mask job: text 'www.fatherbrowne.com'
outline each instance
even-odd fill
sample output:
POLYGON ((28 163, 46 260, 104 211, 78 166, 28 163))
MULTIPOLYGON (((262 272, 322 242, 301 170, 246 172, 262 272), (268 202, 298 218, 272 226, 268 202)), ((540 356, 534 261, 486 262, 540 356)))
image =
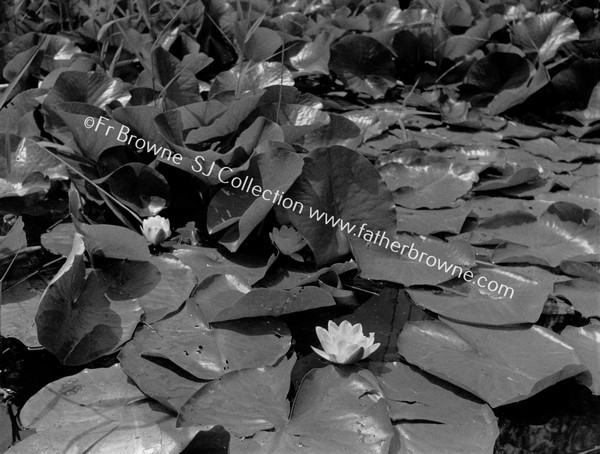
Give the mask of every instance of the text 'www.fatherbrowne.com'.
MULTIPOLYGON (((402 255, 406 254, 410 260, 415 260, 428 266, 464 280, 501 297, 514 298, 514 288, 501 284, 482 275, 476 276, 470 270, 466 271, 460 266, 441 260, 437 257, 420 251, 414 247, 414 243, 402 245, 399 241, 389 239, 383 231, 373 232, 365 222, 360 227, 337 217, 308 206, 308 212, 309 218, 338 229, 343 233, 354 236, 363 240, 402 255)), ((196 156, 191 167, 191 171, 207 176, 215 177, 222 183, 229 186, 238 191, 249 193, 256 197, 300 214, 305 213, 305 205, 284 195, 285 191, 266 189, 255 183, 253 177, 243 176, 235 176, 236 172, 232 168, 216 166, 214 162, 208 164, 202 156, 196 156)), ((101 116, 100 118, 87 117, 84 121, 84 127, 99 132, 104 132, 105 137, 111 132, 116 135, 117 141, 133 146, 140 152, 146 152, 177 165, 181 165, 184 157, 179 153, 174 153, 170 150, 151 143, 140 137, 131 134, 129 127, 122 125, 118 127, 108 124, 109 119, 101 116)))

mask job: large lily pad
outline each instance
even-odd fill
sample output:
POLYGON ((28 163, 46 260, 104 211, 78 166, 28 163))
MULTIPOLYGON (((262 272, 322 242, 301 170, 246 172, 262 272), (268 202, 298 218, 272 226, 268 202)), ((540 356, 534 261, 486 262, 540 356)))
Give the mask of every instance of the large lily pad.
POLYGON ((587 366, 589 372, 580 377, 581 382, 590 388, 594 395, 600 395, 600 355, 598 354, 600 350, 600 325, 593 325, 592 324, 582 327, 567 326, 562 332, 561 335, 569 344, 573 346, 585 365, 587 366))
POLYGON ((41 347, 37 337, 37 329, 33 321, 39 306, 42 294, 46 288, 46 282, 38 278, 32 277, 26 281, 1 292, 0 319, 0 330, 3 337, 12 337, 20 340, 26 346, 30 348, 41 347))
POLYGON ((193 313, 193 309, 187 305, 178 314, 136 331, 135 340, 139 353, 146 358, 158 358, 169 361, 196 377, 204 380, 217 378, 228 372, 244 368, 271 365, 287 352, 290 346, 291 339, 288 329, 284 323, 274 319, 249 319, 222 323, 212 328, 193 313))
POLYGON ((197 392, 184 404, 179 413, 177 426, 210 425, 221 425, 236 436, 251 436, 260 431, 283 426, 289 414, 290 406, 287 398, 290 382, 290 374, 295 362, 295 356, 290 359, 284 359, 277 365, 236 371, 229 373, 205 386, 197 392))
POLYGON ((153 358, 145 358, 139 353, 143 346, 135 339, 126 344, 121 350, 118 357, 122 369, 144 394, 159 402, 174 412, 178 412, 185 402, 204 385, 209 382, 197 378, 187 373, 169 361, 153 361, 153 358))
POLYGON ((460 233, 462 227, 467 217, 471 211, 471 206, 469 202, 456 208, 433 210, 415 210, 403 208, 399 206, 396 207, 398 231, 428 235, 443 232, 449 232, 455 234, 460 233))
POLYGON ((89 253, 105 257, 138 261, 149 261, 151 257, 148 248, 146 239, 142 235, 124 227, 106 224, 89 225, 81 223, 75 220, 74 222, 76 231, 82 236, 85 247, 89 253))
POLYGON ((412 209, 421 208, 442 208, 456 205, 456 200, 467 193, 478 179, 477 173, 469 167, 455 163, 442 157, 424 156, 417 155, 414 159, 410 159, 406 162, 401 163, 388 160, 379 170, 389 187, 394 193, 394 200, 396 204, 412 209))
POLYGON ((21 412, 21 419, 24 425, 35 429, 36 433, 18 443, 8 451, 12 454, 28 454, 34 452, 53 454, 92 452, 100 454, 110 454, 120 452, 159 452, 167 454, 176 454, 181 452, 193 438, 199 428, 175 428, 175 418, 154 404, 129 382, 119 365, 103 369, 87 369, 74 376, 65 377, 46 386, 27 402, 21 412))
POLYGON ((499 431, 496 419, 490 407, 481 403, 449 384, 399 362, 373 363, 369 367, 375 374, 381 386, 389 406, 391 417, 400 436, 401 448, 397 452, 402 454, 419 453, 476 454, 492 451, 499 431))
POLYGON ((597 231, 600 220, 599 214, 591 210, 585 210, 573 204, 565 202, 557 202, 552 205, 538 218, 530 213, 520 212, 509 212, 489 218, 480 224, 473 234, 471 240, 472 244, 506 244, 496 249, 492 260, 498 263, 507 262, 520 262, 539 263, 551 266, 558 266, 562 260, 573 259, 584 261, 597 261, 600 254, 600 240, 597 231))
POLYGON ((203 319, 209 322, 215 322, 240 319, 250 317, 276 316, 336 305, 330 293, 317 287, 311 286, 289 290, 261 288, 253 289, 246 288, 232 275, 214 275, 199 284, 188 304, 193 304, 203 313, 203 319))
POLYGON ((238 454, 261 453, 271 452, 275 453, 298 454, 306 452, 322 453, 327 452, 342 452, 352 454, 383 454, 389 452, 393 431, 385 400, 374 376, 368 371, 352 369, 338 369, 331 365, 320 369, 314 369, 305 376, 296 395, 291 415, 287 417, 289 403, 284 399, 289 383, 290 359, 273 368, 249 369, 226 376, 212 387, 212 393, 202 390, 188 402, 190 406, 186 416, 192 408, 209 410, 204 413, 199 411, 187 425, 207 421, 229 427, 234 434, 254 432, 262 426, 271 427, 275 430, 256 432, 253 437, 241 440, 231 439, 230 452, 238 454), (226 402, 225 410, 219 411, 218 405, 226 402), (258 400, 253 396, 258 393, 258 400))
POLYGON ((579 278, 563 282, 559 282, 555 284, 553 294, 567 299, 577 311, 578 311, 585 317, 600 317, 600 282, 579 278))
POLYGON ((138 303, 132 300, 112 302, 106 294, 110 291, 100 270, 93 270, 87 273, 83 261, 84 246, 81 236, 77 234, 74 239, 72 251, 64 265, 50 283, 43 295, 35 319, 39 342, 67 365, 81 365, 114 351, 131 337, 143 311, 138 303))
POLYGON ((235 254, 231 254, 225 250, 220 250, 213 248, 199 247, 187 247, 182 245, 173 250, 173 255, 175 256, 192 269, 196 275, 198 282, 204 281, 207 277, 217 274, 223 274, 234 275, 248 286, 251 286, 263 278, 270 264, 269 258, 270 254, 266 256, 257 254, 246 254, 239 252, 235 254))
POLYGON ((546 301, 552 292, 553 285, 562 278, 536 267, 509 268, 505 267, 479 267, 471 270, 473 276, 468 283, 461 279, 442 285, 436 290, 427 289, 423 290, 412 289, 407 291, 416 304, 446 317, 466 322, 490 325, 507 325, 521 323, 535 323, 542 313, 546 301), (490 290, 493 281, 495 290, 490 290))
POLYGON ((370 279, 386 280, 406 285, 435 285, 449 280, 463 273, 475 264, 475 256, 472 248, 468 243, 459 240, 451 242, 446 242, 432 236, 416 235, 402 233, 396 235, 388 248, 371 244, 369 251, 361 263, 361 276, 370 279), (429 257, 435 258, 428 261, 429 257))
POLYGON ((565 343, 559 335, 539 326, 506 329, 478 327, 449 322, 434 322, 425 321, 408 323, 398 339, 399 351, 409 362, 476 395, 493 407, 521 401, 558 382, 587 370, 571 346, 565 343), (531 358, 544 358, 533 362, 531 358))

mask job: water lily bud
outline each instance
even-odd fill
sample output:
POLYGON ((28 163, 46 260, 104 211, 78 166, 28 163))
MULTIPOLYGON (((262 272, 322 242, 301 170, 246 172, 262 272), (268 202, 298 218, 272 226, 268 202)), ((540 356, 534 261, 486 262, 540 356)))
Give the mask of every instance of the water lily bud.
POLYGON ((171 234, 170 225, 170 221, 167 219, 160 216, 154 216, 143 220, 142 230, 144 235, 148 242, 154 245, 158 245, 168 238, 171 234))
POLYGON ((273 231, 269 233, 271 240, 283 255, 287 255, 299 261, 303 261, 301 256, 297 252, 307 245, 306 241, 298 231, 294 227, 290 227, 283 225, 281 229, 273 228, 273 231))
POLYGON ((381 344, 374 344, 374 333, 369 333, 368 337, 364 336, 362 325, 359 323, 354 325, 345 320, 340 323, 339 327, 333 321, 329 321, 327 330, 321 327, 316 327, 316 332, 324 351, 313 347, 311 347, 318 355, 331 362, 343 365, 354 363, 371 355, 381 344))

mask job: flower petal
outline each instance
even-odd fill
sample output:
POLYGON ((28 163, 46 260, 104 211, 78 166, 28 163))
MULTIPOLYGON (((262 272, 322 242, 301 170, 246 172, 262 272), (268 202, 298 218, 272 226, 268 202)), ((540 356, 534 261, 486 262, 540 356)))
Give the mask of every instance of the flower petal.
POLYGON ((369 337, 365 337, 362 343, 360 344, 362 345, 366 348, 365 349, 373 345, 375 339, 374 337, 374 333, 369 333, 369 337))
POLYGON ((332 336, 334 336, 338 333, 339 329, 337 324, 331 320, 328 323, 328 329, 327 329, 332 336))
POLYGON ((321 350, 311 346, 312 349, 320 356, 326 360, 332 362, 336 362, 334 356, 327 353, 321 350))
POLYGON ((351 348, 347 349, 343 354, 336 355, 336 362, 343 365, 347 364, 351 364, 356 362, 362 359, 364 355, 364 349, 361 347, 352 344, 351 348))
POLYGON ((381 344, 379 343, 372 345, 365 349, 363 354, 362 359, 363 359, 369 356, 375 351, 378 349, 381 344))
POLYGON ((333 340, 330 335, 328 331, 321 327, 317 327, 315 328, 317 336, 321 344, 321 345, 325 351, 330 351, 333 345, 333 340))

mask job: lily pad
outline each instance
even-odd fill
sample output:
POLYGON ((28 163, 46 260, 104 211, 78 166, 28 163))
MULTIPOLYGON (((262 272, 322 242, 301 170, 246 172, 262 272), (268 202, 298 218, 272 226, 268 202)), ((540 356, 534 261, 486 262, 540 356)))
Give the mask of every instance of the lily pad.
POLYGON ((137 386, 144 394, 160 403, 174 412, 178 412, 188 399, 208 382, 197 378, 187 373, 170 362, 166 361, 159 362, 143 357, 138 350, 143 349, 143 345, 138 345, 134 340, 126 344, 119 353, 119 362, 123 371, 137 386))
POLYGON ((600 282, 595 282, 590 280, 578 278, 570 280, 566 282, 557 282, 554 287, 553 295, 565 298, 571 303, 573 307, 585 317, 600 317, 600 282))
POLYGON ((471 270, 472 277, 469 282, 457 280, 441 285, 435 290, 427 289, 423 290, 413 289, 406 290, 417 305, 449 318, 465 322, 489 325, 508 325, 522 323, 535 323, 542 313, 546 301, 552 292, 553 285, 562 278, 536 267, 522 267, 518 268, 498 267, 491 268, 479 267, 471 270), (496 290, 489 290, 494 282, 496 290))
POLYGON ((83 239, 77 234, 74 239, 73 248, 67 260, 48 286, 42 297, 35 320, 39 342, 67 365, 81 365, 112 352, 130 338, 142 314, 142 309, 136 301, 124 301, 112 302, 107 296, 108 288, 100 270, 96 270, 86 273, 83 260, 84 246, 83 239))
POLYGON ((446 242, 432 236, 416 235, 402 233, 396 235, 389 248, 378 246, 374 244, 369 245, 370 254, 366 256, 361 265, 361 276, 368 279, 385 280, 402 284, 406 286, 415 285, 435 285, 449 280, 462 273, 475 264, 475 258, 473 250, 469 244, 463 241, 446 242), (435 258, 427 262, 429 257, 435 258))
POLYGON ((395 85, 393 55, 386 47, 376 40, 368 36, 353 34, 343 37, 331 46, 331 55, 329 65, 330 70, 334 72, 345 82, 349 89, 357 93, 370 95, 374 100, 384 97, 387 90, 395 85))
POLYGON ((291 337, 285 324, 275 319, 255 319, 224 322, 212 328, 196 316, 190 305, 186 305, 179 313, 152 325, 145 326, 135 334, 134 340, 141 355, 147 359, 158 358, 169 361, 196 377, 205 380, 217 378, 230 371, 273 364, 286 353, 290 346, 291 337))
POLYGON ((492 260, 498 263, 507 262, 520 262, 539 263, 551 266, 558 266, 562 260, 573 259, 584 261, 597 261, 600 254, 600 242, 597 231, 600 220, 599 214, 591 210, 584 210, 576 205, 565 202, 557 202, 552 205, 538 218, 529 213, 519 212, 510 212, 491 217, 481 223, 472 235, 471 242, 475 244, 499 244, 506 243, 495 250, 492 260))
POLYGON ((68 452, 94 452, 102 454, 143 450, 168 454, 179 454, 193 438, 199 428, 175 428, 175 418, 154 404, 129 382, 118 364, 104 369, 86 369, 74 376, 65 377, 46 386, 26 403, 21 412, 21 420, 26 427, 35 428, 36 432, 8 450, 12 454, 27 454, 33 452, 43 452, 49 454, 62 454, 68 452))
POLYGON ((408 209, 398 206, 396 207, 398 231, 428 235, 443 232, 449 232, 455 234, 460 233, 462 227, 467 217, 471 211, 471 205, 469 203, 461 205, 457 208, 432 210, 416 210, 408 209))
POLYGON ((476 395, 493 407, 521 401, 558 382, 587 370, 571 346, 565 343, 559 335, 539 326, 506 329, 478 327, 449 322, 425 322, 412 322, 406 325, 398 340, 399 351, 409 362, 476 395), (530 361, 535 357, 544 358, 544 361, 530 361))
POLYGON ((211 323, 253 317, 271 316, 276 317, 287 314, 336 305, 330 293, 317 287, 310 286, 288 290, 262 288, 252 289, 246 288, 232 276, 224 275, 215 275, 208 278, 198 286, 188 304, 194 304, 204 315, 203 319, 211 323))
POLYGON ((239 252, 232 254, 225 250, 219 250, 214 248, 200 247, 187 247, 181 244, 173 251, 173 255, 179 259, 185 264, 191 268, 196 275, 198 282, 201 282, 209 276, 217 274, 225 274, 234 275, 249 286, 254 284, 263 278, 270 264, 269 258, 270 254, 266 256, 258 254, 248 254, 239 252))
POLYGON ((391 162, 382 166, 379 170, 391 191, 394 191, 394 200, 396 204, 412 209, 423 208, 442 208, 456 205, 456 200, 467 193, 478 179, 477 173, 469 167, 460 164, 456 164, 447 159, 441 157, 426 156, 409 159, 406 163, 391 162))
POLYGON ((574 347, 577 353, 587 367, 589 372, 578 378, 581 382, 587 386, 591 390, 594 395, 600 395, 600 357, 598 353, 600 350, 600 325, 593 325, 592 324, 582 327, 567 326, 562 332, 561 335, 568 343, 574 347))
POLYGON ((400 437, 402 447, 398 452, 403 454, 418 453, 478 454, 485 452, 492 452, 499 430, 496 418, 490 407, 477 401, 465 393, 449 384, 399 362, 373 363, 369 367, 377 377, 387 401, 394 426, 400 437))
MULTIPOLYGON (((314 369, 305 376, 295 398, 292 412, 288 418, 289 403, 285 399, 289 384, 290 359, 273 368, 251 369, 228 375, 214 385, 212 393, 200 391, 195 399, 190 400, 198 409, 210 408, 206 420, 230 427, 233 434, 256 432, 253 437, 242 440, 233 439, 230 445, 230 453, 241 454, 273 452, 291 454, 301 454, 309 447, 312 452, 342 452, 350 454, 383 454, 389 452, 393 431, 384 397, 375 377, 368 370, 338 369, 331 365, 320 369, 314 369), (216 402, 228 402, 223 411, 219 412, 216 402), (274 428, 274 430, 255 432, 262 426, 274 428), (256 418, 257 412, 267 417, 256 418), (259 402, 254 397, 258 392, 259 402), (231 400, 231 395, 240 396, 231 400)), ((190 424, 195 424, 204 420, 200 411, 190 424)))

